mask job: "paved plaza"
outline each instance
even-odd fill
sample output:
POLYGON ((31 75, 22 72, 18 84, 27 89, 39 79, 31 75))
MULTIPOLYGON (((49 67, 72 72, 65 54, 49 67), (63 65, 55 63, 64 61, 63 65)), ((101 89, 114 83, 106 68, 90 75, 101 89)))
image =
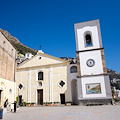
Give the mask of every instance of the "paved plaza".
POLYGON ((33 107, 22 107, 15 113, 8 113, 4 115, 3 120, 120 120, 120 106, 118 105, 114 106, 110 105, 106 106, 62 106, 54 107, 56 106, 49 107, 45 106, 33 107))

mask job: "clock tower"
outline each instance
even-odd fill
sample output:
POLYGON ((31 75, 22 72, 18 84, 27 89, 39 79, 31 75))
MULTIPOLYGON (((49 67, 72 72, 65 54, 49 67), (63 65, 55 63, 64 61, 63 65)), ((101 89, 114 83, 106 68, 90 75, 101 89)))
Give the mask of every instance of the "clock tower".
POLYGON ((90 21, 81 23, 76 23, 75 26, 76 45, 77 52, 76 50, 77 58, 77 64, 78 74, 77 79, 78 97, 78 101, 80 105, 95 104, 110 104, 112 100, 111 88, 110 85, 109 76, 107 73, 106 65, 105 60, 104 53, 104 49, 102 45, 101 35, 100 28, 99 20, 94 20, 90 21))

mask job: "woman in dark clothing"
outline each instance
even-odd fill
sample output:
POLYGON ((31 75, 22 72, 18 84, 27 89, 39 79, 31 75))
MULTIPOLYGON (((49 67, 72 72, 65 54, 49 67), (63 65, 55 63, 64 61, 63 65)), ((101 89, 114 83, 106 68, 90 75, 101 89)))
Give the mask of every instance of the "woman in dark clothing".
POLYGON ((4 104, 5 109, 6 108, 8 104, 8 100, 7 98, 4 104))

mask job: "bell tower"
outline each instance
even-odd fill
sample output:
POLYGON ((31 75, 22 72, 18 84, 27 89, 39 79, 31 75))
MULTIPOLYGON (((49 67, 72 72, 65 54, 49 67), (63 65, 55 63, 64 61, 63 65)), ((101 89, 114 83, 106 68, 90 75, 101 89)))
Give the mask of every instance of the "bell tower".
POLYGON ((101 35, 100 28, 99 20, 94 20, 90 21, 81 23, 76 23, 75 26, 76 45, 77 52, 76 50, 77 58, 78 76, 77 75, 78 93, 78 100, 80 105, 95 104, 107 104, 111 103, 112 98, 111 89, 110 85, 109 76, 107 73, 106 65, 105 60, 104 53, 104 49, 102 45, 101 35))

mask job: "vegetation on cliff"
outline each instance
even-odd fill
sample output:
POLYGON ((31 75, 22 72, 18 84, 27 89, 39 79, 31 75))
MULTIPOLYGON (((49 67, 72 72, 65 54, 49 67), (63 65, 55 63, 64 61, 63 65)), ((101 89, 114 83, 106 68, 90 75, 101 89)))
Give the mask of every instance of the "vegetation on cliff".
POLYGON ((34 56, 37 52, 37 51, 26 46, 21 43, 17 38, 13 36, 8 32, 6 30, 0 29, 1 32, 8 40, 16 49, 18 52, 19 53, 26 55, 25 54, 25 53, 29 53, 28 52, 33 54, 34 56))

